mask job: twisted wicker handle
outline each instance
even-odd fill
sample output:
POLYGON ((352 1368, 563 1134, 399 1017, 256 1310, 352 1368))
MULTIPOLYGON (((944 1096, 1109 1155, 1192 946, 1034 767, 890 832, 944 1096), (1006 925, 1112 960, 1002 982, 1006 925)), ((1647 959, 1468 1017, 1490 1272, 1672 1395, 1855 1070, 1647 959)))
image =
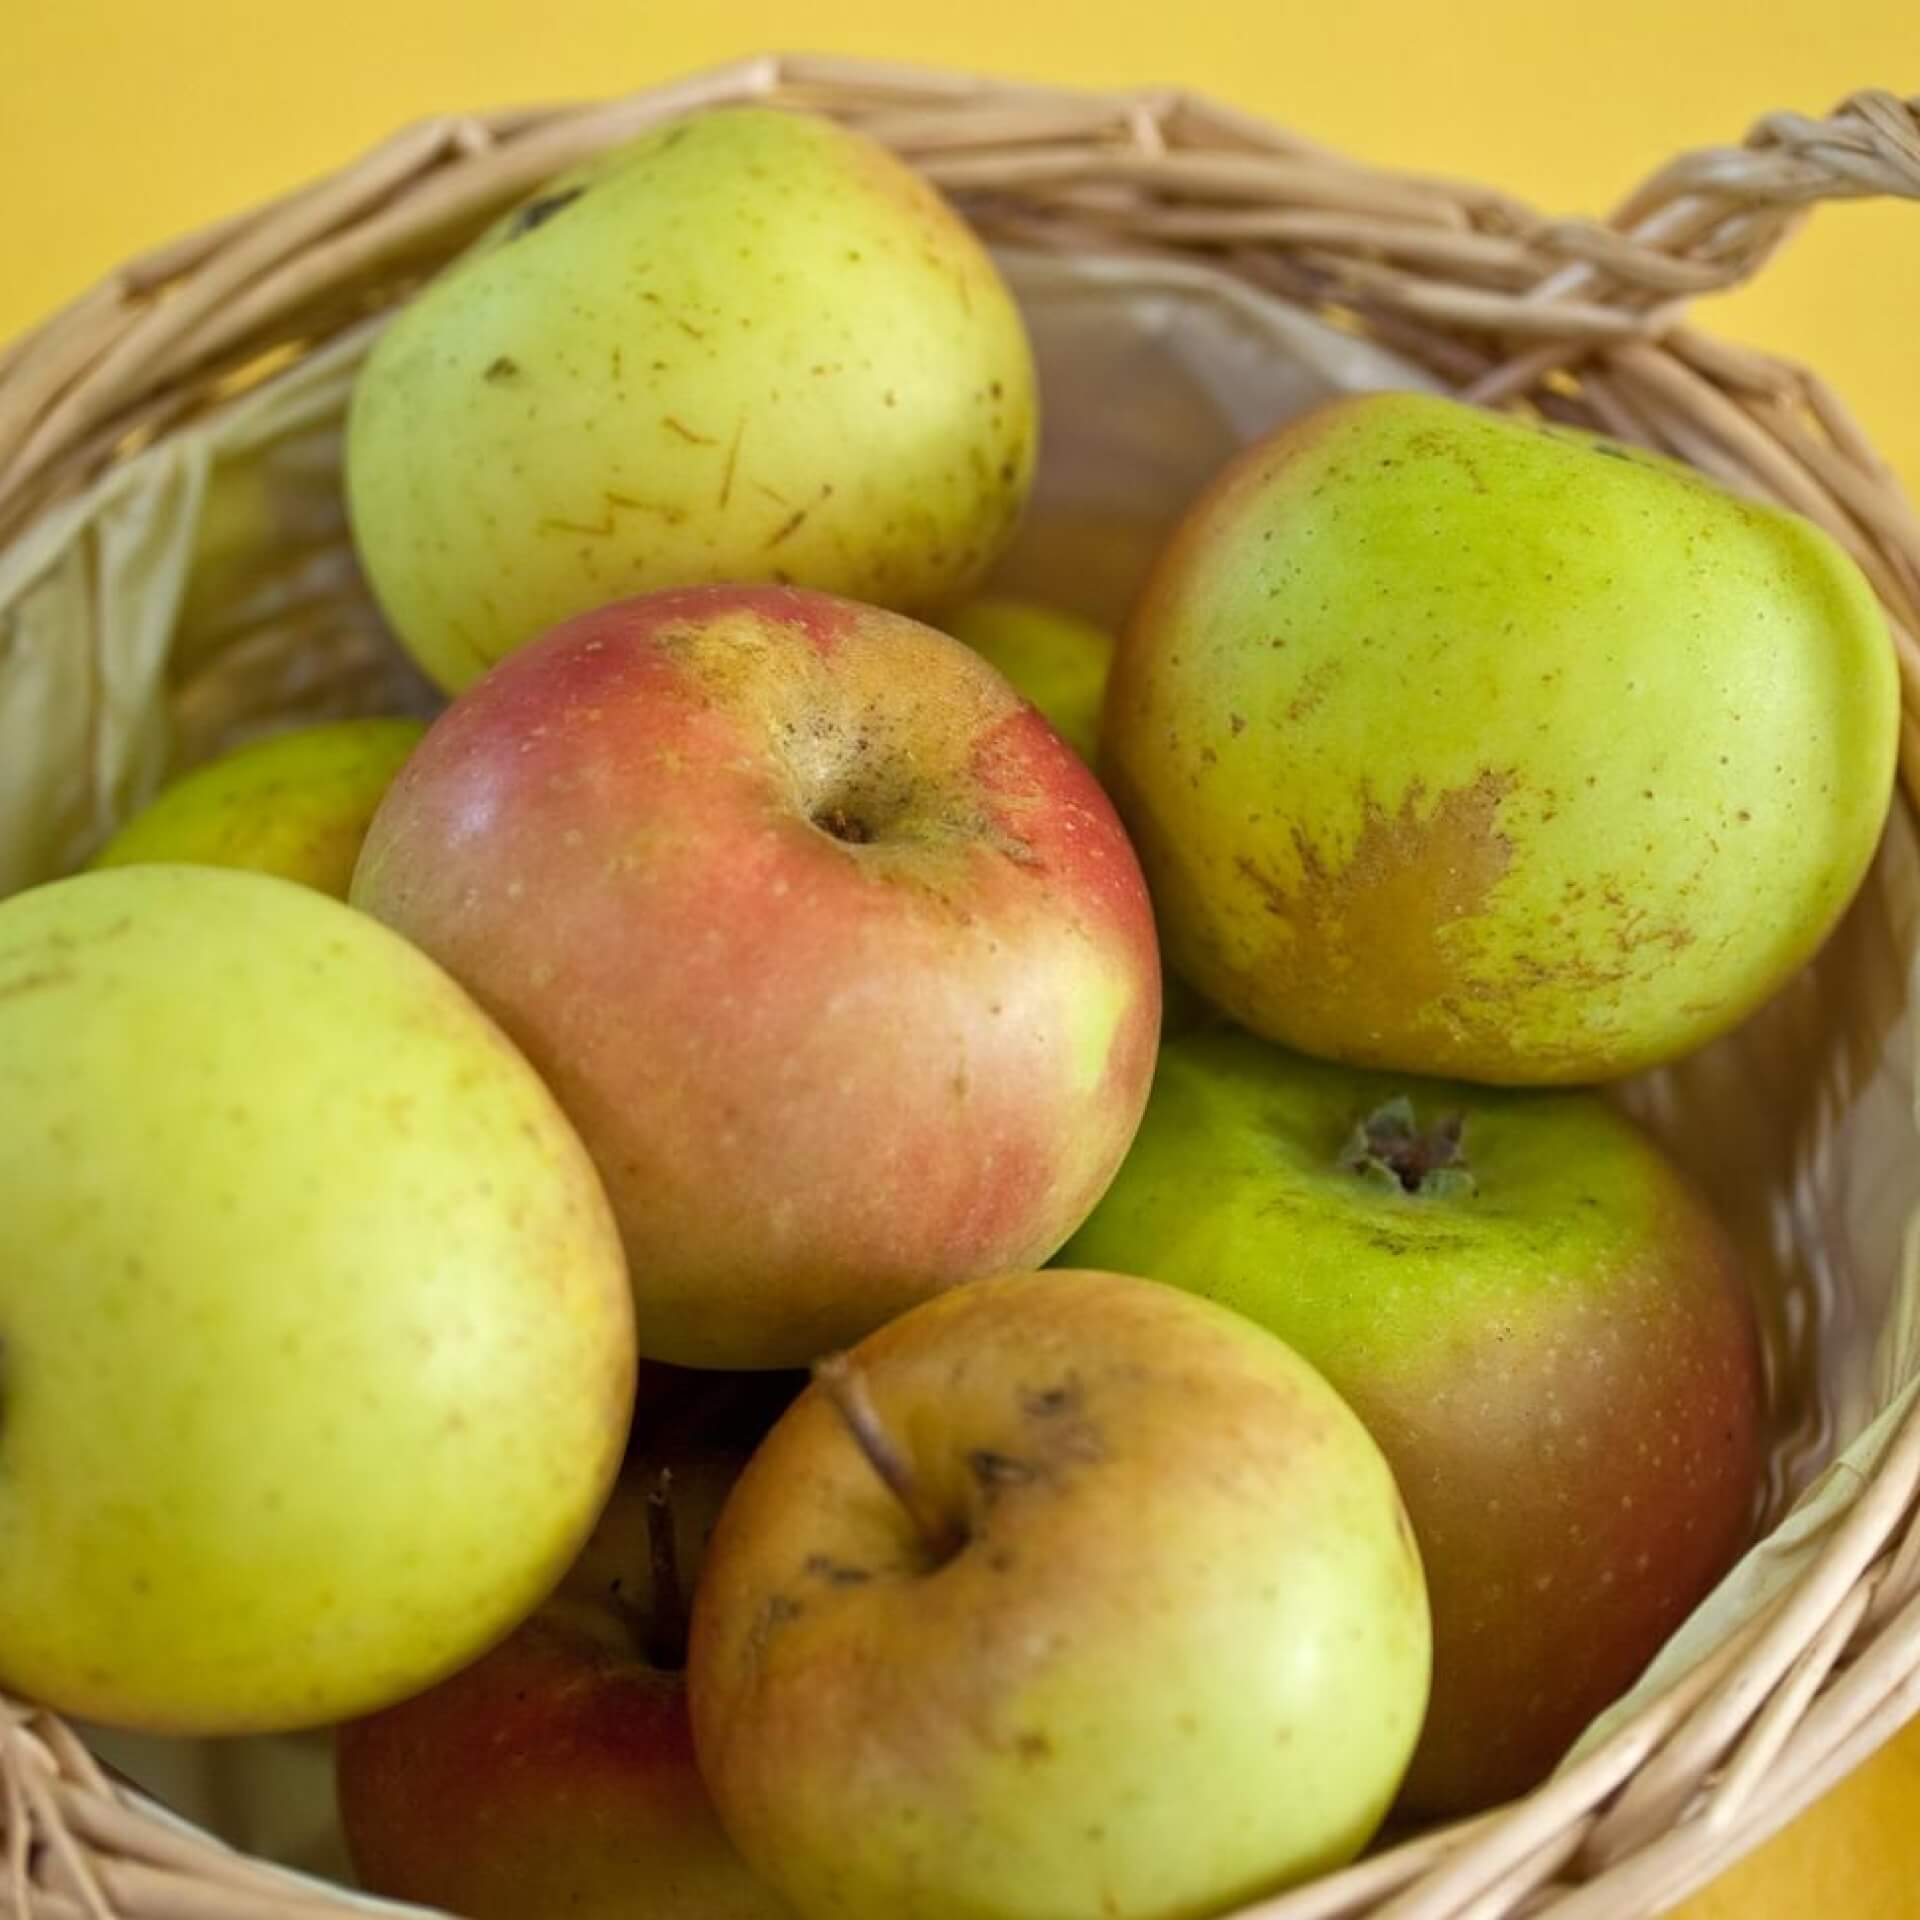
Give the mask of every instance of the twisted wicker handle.
MULTIPOLYGON (((1598 298, 1627 313, 1658 320, 1671 313, 1676 300, 1727 289, 1752 277, 1815 203, 1880 196, 1920 199, 1920 100, 1872 90, 1853 94, 1823 120, 1782 111, 1759 120, 1741 148, 1709 148, 1679 157, 1651 178, 1615 213, 1607 229, 1583 221, 1551 226, 1536 237, 1544 248, 1570 256, 1567 264, 1539 281, 1522 297, 1532 306, 1598 298)), ((1547 374, 1570 363, 1568 344, 1583 337, 1571 329, 1561 343, 1542 346, 1472 383, 1468 396, 1491 403, 1527 391, 1547 374)))

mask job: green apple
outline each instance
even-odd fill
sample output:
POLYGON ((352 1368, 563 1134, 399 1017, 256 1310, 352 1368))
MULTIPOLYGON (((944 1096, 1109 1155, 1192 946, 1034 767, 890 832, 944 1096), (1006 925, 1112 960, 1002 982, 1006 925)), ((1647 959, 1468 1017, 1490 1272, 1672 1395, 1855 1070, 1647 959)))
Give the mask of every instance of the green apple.
POLYGON ((798 1399, 757 1452, 723 1510, 695 1601, 689 1677, 697 1756, 724 1823, 745 1857, 810 1920, 1178 1920, 1223 1909, 1351 1858, 1367 1841, 1392 1796, 1416 1737, 1427 1688, 1430 1632, 1418 1557, 1388 1469, 1360 1423, 1308 1364, 1251 1322, 1168 1288, 1110 1273, 1000 1275, 938 1296, 872 1335, 798 1399))
POLYGON ((1729 1243, 1691 1186, 1630 1122, 1593 1094, 1500 1091, 1357 1072, 1299 1058, 1228 1029, 1182 1036, 1164 1046, 1146 1119, 1117 1182, 1060 1257, 1070 1263, 1118 1262, 1236 1309, 1278 1334, 1314 1363, 1359 1413, 1391 1462, 1420 1540, 1434 1615, 1433 1703, 1403 1797, 1421 1812, 1455 1812, 1523 1792, 1548 1770, 1586 1723, 1623 1690, 1730 1564, 1748 1537, 1764 1472, 1764 1384, 1754 1309, 1729 1243))
POLYGON ((685 1680, 685 1608, 714 1519, 746 1453, 704 1448, 666 1455, 648 1443, 635 1451, 584 1553, 540 1612, 481 1660, 422 1694, 341 1729, 336 1745, 338 1799, 347 1843, 360 1883, 372 1892, 480 1920, 566 1915, 569 1920, 789 1920, 787 1906, 746 1868, 724 1833, 695 1765, 685 1680))
POLYGON ((587 1535, 613 1481, 627 1432, 635 1368, 632 1297, 608 1205, 584 1150, 535 1074, 456 985, 406 942, 343 905, 281 879, 208 867, 143 865, 56 882, 0 903, 0 1687, 76 1716, 167 1733, 267 1731, 331 1722, 417 1690, 498 1639, 554 1586, 587 1535))
POLYGON ((1044 716, 1083 759, 1091 763, 1095 757, 1101 705, 1114 646, 1112 635, 1090 622, 1039 602, 1005 597, 983 597, 966 603, 945 619, 944 628, 991 662, 1044 716))
POLYGON ((347 497, 357 548, 387 618, 426 671, 453 691, 559 620, 639 591, 722 582, 795 583, 913 612, 963 596, 1010 539, 1030 485, 1037 436, 1035 374, 1023 321, 986 250, 936 191, 876 143, 823 117, 765 107, 710 110, 666 124, 560 178, 495 226, 402 311, 372 352, 352 399, 346 454, 347 497))
POLYGON ((294 880, 344 901, 368 824, 395 774, 425 733, 424 723, 408 719, 373 717, 302 729, 250 744, 188 773, 168 786, 94 855, 93 868, 159 863, 202 864, 253 870, 294 880))
POLYGON ((1867 871, 1890 802, 1900 702, 1886 623, 1863 576, 1830 538, 1796 516, 1735 498, 1682 467, 1584 434, 1535 426, 1427 395, 1377 394, 1338 401, 1284 427, 1234 462, 1195 506, 1165 551, 1120 643, 1104 714, 1101 768, 1142 853, 1171 963, 1243 1024, 1268 1037, 1345 1062, 1503 1083, 1580 1083, 1671 1060, 1734 1025, 1778 988, 1826 936, 1867 871))

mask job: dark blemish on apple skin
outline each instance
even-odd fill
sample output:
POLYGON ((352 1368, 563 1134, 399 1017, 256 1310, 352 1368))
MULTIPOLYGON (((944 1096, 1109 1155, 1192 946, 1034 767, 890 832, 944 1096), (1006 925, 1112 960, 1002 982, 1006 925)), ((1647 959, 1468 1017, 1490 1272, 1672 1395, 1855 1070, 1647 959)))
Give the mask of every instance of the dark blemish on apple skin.
POLYGON ((0 999, 15 997, 48 987, 69 984, 79 977, 72 969, 42 968, 19 976, 11 981, 0 981, 0 999))
POLYGON ((498 383, 516 378, 521 370, 518 363, 509 356, 500 354, 484 369, 483 378, 491 383, 498 383))
POLYGON ((826 1554, 816 1553, 809 1556, 804 1564, 807 1572, 835 1587, 846 1587, 865 1584, 873 1577, 868 1569, 836 1562, 826 1554))
POLYGON ((530 202, 515 215, 509 230, 509 239, 517 238, 540 227, 584 195, 585 187, 575 187, 546 195, 530 202))
POLYGON ((1021 1410, 1031 1418, 1051 1418, 1073 1410, 1080 1399, 1080 1387, 1077 1380, 1069 1379, 1056 1386, 1038 1390, 1023 1391, 1020 1396, 1021 1410))
POLYGON ((809 508, 803 507, 794 512, 789 518, 765 543, 765 549, 769 550, 778 546, 799 529, 808 516, 809 508))
POLYGON ((1029 1730, 1018 1735, 1015 1744, 1017 1753, 1022 1760, 1036 1763, 1052 1758, 1055 1750, 1049 1737, 1045 1733, 1029 1730))
POLYGON ((1236 737, 1243 732, 1247 724, 1245 718, 1237 713, 1230 713, 1229 718, 1230 733, 1236 737))
POLYGON ((996 1492, 1007 1487, 1030 1484, 1037 1476, 1037 1471, 1032 1464, 989 1449, 975 1449, 967 1455, 968 1468, 984 1491, 996 1492))

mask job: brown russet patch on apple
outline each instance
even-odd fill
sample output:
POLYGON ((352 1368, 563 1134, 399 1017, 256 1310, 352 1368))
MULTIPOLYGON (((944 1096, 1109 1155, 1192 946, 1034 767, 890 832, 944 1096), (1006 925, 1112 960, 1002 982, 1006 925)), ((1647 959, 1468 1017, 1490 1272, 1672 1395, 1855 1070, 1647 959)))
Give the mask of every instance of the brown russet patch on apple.
POLYGON ((1293 834, 1301 875, 1291 889, 1243 855, 1235 864, 1289 934, 1270 949, 1260 975, 1261 998, 1286 1008, 1293 1024, 1398 1034, 1439 1023, 1499 1026, 1498 1008, 1475 1005, 1447 932, 1480 915, 1513 858, 1513 842, 1499 830, 1499 808, 1516 785, 1511 774, 1487 769, 1470 783, 1441 792, 1429 808, 1420 784, 1410 786, 1394 814, 1369 799, 1360 833, 1344 863, 1334 866, 1299 828, 1293 834))

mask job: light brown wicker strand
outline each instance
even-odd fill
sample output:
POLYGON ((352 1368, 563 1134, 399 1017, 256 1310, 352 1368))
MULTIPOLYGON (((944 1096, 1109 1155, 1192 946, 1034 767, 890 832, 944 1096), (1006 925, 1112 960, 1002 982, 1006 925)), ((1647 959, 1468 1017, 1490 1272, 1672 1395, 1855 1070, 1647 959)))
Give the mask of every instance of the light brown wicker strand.
MULTIPOLYGON (((151 252, 0 353, 0 540, 96 478, 131 445, 195 421, 266 355, 325 346, 403 297, 421 274, 550 173, 689 106, 752 99, 811 106, 868 128, 946 185, 989 238, 1209 261, 1397 350, 1456 390, 1607 428, 1805 511, 1850 546, 1886 600, 1902 663, 1904 781, 1920 796, 1920 523, 1861 429, 1822 382, 1783 361, 1701 335, 1681 319, 1683 301, 1750 276, 1816 201, 1874 194, 1920 197, 1920 101, 1862 92, 1823 120, 1776 114, 1756 124, 1744 147, 1687 155, 1657 173, 1607 222, 1545 220, 1506 196, 1467 183, 1371 170, 1237 110, 1163 89, 1111 95, 834 58, 763 56, 608 104, 527 108, 436 120, 404 132, 341 172, 151 252)), ((1416 1840, 1248 1912, 1247 1920, 1485 1920, 1524 1913, 1611 1920, 1678 1897, 1827 1787, 1920 1706, 1920 1410, 1915 1410, 1862 1499, 1796 1585, 1591 1754, 1508 1810, 1416 1840)), ((68 1728, 0 1698, 1 1913, 42 1920, 316 1920, 341 1904, 158 1819, 104 1776, 68 1728)))

